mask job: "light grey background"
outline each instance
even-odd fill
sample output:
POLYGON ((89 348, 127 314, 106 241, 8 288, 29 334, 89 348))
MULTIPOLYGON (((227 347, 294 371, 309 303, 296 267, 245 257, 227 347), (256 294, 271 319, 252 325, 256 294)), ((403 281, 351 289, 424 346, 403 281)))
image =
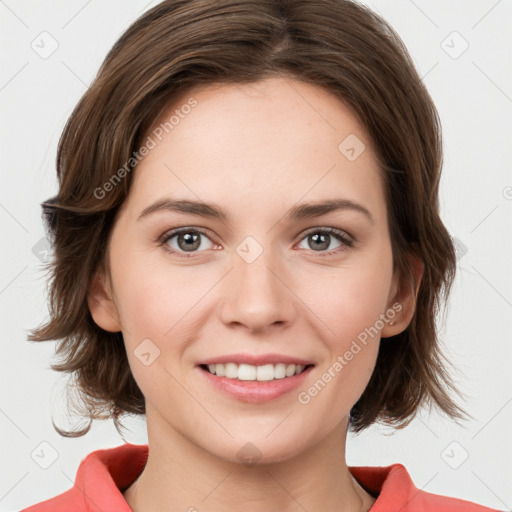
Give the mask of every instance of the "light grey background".
MULTIPOLYGON (((459 247, 459 269, 445 325, 440 325, 445 352, 457 369, 455 381, 471 400, 462 404, 476 419, 462 428, 434 412, 424 411, 402 432, 375 427, 347 440, 348 465, 387 465, 397 462, 405 464, 418 489, 461 498, 502 510, 512 508, 512 443, 509 436, 512 419, 512 391, 510 383, 512 324, 512 250, 511 235, 512 203, 511 140, 512 110, 511 36, 512 2, 508 0, 455 1, 383 0, 366 3, 390 22, 404 40, 438 108, 444 128, 445 163, 441 189, 442 217, 459 247)), ((40 203, 58 191, 54 165, 58 139, 68 116, 96 73, 107 51, 133 20, 158 2, 79 0, 56 1, 0 0, 1 65, 0 70, 1 139, 0 164, 0 212, 2 236, 0 287, 1 338, 0 401, 0 511, 13 511, 54 496, 72 487, 79 462, 91 451, 124 443, 110 422, 96 424, 87 436, 77 439, 60 438, 51 425, 51 413, 59 424, 65 424, 63 389, 67 379, 48 369, 54 353, 54 342, 34 344, 26 340, 27 331, 46 319, 45 278, 41 270, 43 228, 40 203), (59 44, 51 55, 43 54, 59 44)), ((134 430, 125 438, 132 443, 147 443, 143 419, 130 422, 134 430)))

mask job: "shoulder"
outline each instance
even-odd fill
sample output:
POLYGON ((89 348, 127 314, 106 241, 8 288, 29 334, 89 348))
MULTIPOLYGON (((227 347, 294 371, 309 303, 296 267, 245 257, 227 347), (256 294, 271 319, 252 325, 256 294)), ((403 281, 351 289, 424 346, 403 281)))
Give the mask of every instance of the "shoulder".
POLYGON ((81 462, 77 471, 73 487, 59 495, 24 509, 20 512, 85 512, 103 510, 116 510, 116 512, 132 512, 123 497, 122 490, 130 485, 138 476, 146 463, 148 451, 148 445, 135 445, 127 443, 117 447, 97 450, 88 454, 81 462))
POLYGON ((407 470, 402 464, 397 463, 389 466, 378 466, 348 467, 352 474, 367 491, 378 497, 369 512, 388 512, 392 510, 399 510, 403 512, 427 512, 431 511, 456 512, 497 512, 497 510, 464 500, 435 494, 424 491, 416 487, 407 470))

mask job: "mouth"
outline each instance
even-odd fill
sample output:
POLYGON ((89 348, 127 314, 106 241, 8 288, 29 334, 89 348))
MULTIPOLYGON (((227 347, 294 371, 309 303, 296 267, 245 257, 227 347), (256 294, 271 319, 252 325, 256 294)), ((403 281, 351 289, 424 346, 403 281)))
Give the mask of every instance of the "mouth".
POLYGON ((233 380, 265 382, 290 378, 301 374, 314 365, 310 364, 305 365, 299 364, 289 364, 283 363, 271 364, 271 363, 258 366, 244 363, 240 364, 230 362, 226 363, 206 364, 199 365, 201 369, 213 375, 233 380))
POLYGON ((315 364, 273 363, 268 363, 260 365, 253 365, 246 363, 236 363, 230 362, 210 364, 201 364, 196 367, 204 377, 206 382, 211 388, 232 399, 248 403, 258 403, 271 401, 279 397, 291 396, 291 391, 296 390, 305 380, 314 368, 315 364))

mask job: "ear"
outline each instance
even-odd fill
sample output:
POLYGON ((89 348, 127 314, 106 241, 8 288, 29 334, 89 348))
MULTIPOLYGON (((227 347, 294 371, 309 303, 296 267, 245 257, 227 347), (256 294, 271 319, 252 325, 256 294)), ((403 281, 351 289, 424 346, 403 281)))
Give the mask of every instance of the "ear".
POLYGON ((90 283, 88 291, 88 306, 95 323, 104 330, 112 332, 117 332, 122 330, 122 328, 117 308, 114 302, 109 281, 104 270, 100 268, 95 273, 90 283))
POLYGON ((391 314, 387 315, 389 319, 385 323, 385 325, 381 332, 381 338, 385 338, 397 335, 405 330, 408 326, 415 312, 416 299, 420 286, 424 270, 424 266, 423 262, 411 254, 407 255, 412 271, 414 282, 406 278, 399 279, 399 277, 395 275, 393 279, 393 284, 390 295, 387 311, 395 311, 395 316, 391 319, 391 314), (390 326, 390 321, 395 323, 390 326))

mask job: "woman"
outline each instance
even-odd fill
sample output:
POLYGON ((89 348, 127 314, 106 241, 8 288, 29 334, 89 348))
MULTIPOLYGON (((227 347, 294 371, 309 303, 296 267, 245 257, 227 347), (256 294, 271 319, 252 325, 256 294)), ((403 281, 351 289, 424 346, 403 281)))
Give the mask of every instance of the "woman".
POLYGON ((437 112, 400 39, 384 21, 366 8, 347 0, 293 1, 171 1, 160 3, 137 20, 119 39, 71 116, 60 140, 57 165, 60 187, 57 196, 43 204, 54 246, 50 323, 31 333, 32 341, 61 340, 58 351, 64 360, 53 368, 73 374, 88 418, 113 418, 117 426, 123 413, 146 414, 149 445, 125 445, 92 453, 81 463, 73 489, 25 511, 92 510, 140 511, 167 510, 334 510, 339 511, 492 510, 479 505, 418 490, 402 464, 385 467, 348 467, 345 461, 346 431, 359 432, 377 421, 403 429, 422 405, 431 402, 457 421, 466 415, 446 391, 454 388, 442 362, 435 326, 435 311, 449 292, 456 268, 453 243, 439 216, 438 191, 442 160, 441 133, 437 112))

